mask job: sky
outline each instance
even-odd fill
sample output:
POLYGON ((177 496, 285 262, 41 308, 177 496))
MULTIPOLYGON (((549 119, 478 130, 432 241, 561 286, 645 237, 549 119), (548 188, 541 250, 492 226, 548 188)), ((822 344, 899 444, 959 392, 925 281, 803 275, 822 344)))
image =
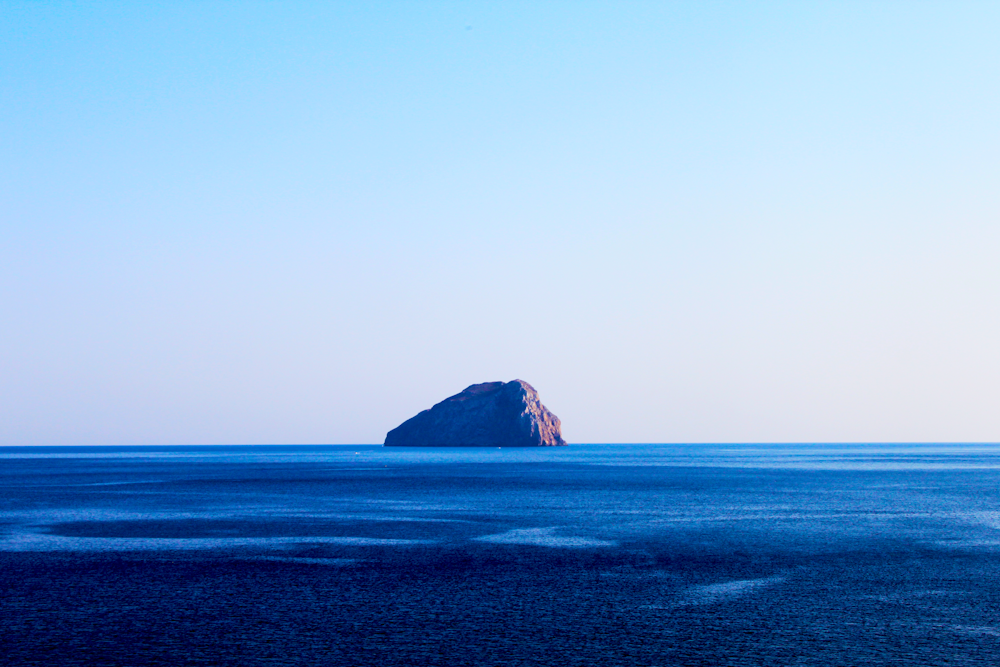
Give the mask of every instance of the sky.
POLYGON ((378 443, 401 421, 473 383, 519 378, 533 384, 572 442, 1000 442, 1000 4, 961 2, 607 2, 73 3, 8 1, 0 4, 0 445, 378 443))

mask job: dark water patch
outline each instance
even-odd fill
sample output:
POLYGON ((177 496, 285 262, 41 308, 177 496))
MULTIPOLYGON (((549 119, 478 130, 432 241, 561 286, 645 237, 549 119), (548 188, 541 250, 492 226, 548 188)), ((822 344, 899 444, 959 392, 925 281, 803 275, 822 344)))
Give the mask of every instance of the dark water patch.
POLYGON ((45 532, 66 537, 109 538, 150 538, 191 539, 215 537, 360 537, 403 540, 439 538, 448 532, 448 524, 400 519, 387 520, 339 521, 320 518, 307 519, 282 517, 271 521, 249 520, 170 519, 166 520, 95 521, 84 521, 57 523, 46 527, 45 532))
POLYGON ((1000 575, 996 564, 972 557, 955 564, 929 554, 915 560, 912 554, 848 554, 806 567, 787 562, 789 574, 747 581, 744 566, 728 570, 722 562, 678 562, 664 575, 664 554, 642 555, 479 544, 468 548, 420 547, 405 552, 379 549, 330 549, 304 558, 363 558, 331 567, 308 561, 175 557, 150 560, 124 557, 0 556, 6 618, 2 640, 4 664, 175 664, 192 661, 219 664, 363 664, 418 665, 473 664, 753 665, 810 663, 815 664, 986 665, 998 654, 1000 639, 982 617, 997 610, 997 592, 972 586, 965 576, 972 568, 990 581, 1000 575), (892 590, 890 583, 916 591, 927 584, 964 585, 963 596, 923 596, 927 605, 882 604, 849 591, 892 590), (692 590, 690 580, 714 582, 692 590))

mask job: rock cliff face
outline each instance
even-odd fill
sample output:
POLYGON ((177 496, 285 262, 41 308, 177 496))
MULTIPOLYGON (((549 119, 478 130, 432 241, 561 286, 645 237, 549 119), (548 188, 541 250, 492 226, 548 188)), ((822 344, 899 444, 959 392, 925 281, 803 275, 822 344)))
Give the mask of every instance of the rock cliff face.
POLYGON ((524 381, 515 380, 510 382, 491 382, 473 385, 411 418, 387 434, 384 446, 463 446, 504 447, 559 446, 568 444, 562 439, 560 420, 542 405, 534 388, 524 381))

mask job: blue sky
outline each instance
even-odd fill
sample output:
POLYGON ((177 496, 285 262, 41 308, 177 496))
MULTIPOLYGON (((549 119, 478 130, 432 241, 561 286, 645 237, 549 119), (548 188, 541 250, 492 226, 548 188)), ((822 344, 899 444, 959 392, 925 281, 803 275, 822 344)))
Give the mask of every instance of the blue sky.
POLYGON ((1000 441, 1000 204, 996 195, 1000 174, 1000 7, 994 3, 133 3, 5 3, 0 14, 0 444, 373 443, 407 417, 474 382, 520 378, 534 384, 572 442, 831 441, 1000 441))

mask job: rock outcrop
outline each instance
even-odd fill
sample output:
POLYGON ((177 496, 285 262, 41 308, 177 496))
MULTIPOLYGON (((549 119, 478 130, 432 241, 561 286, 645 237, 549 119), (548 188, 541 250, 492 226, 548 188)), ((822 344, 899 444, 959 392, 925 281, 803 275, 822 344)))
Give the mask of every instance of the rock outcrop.
POLYGON ((510 447, 559 446, 568 444, 562 439, 560 420, 542 405, 534 388, 524 381, 516 380, 509 382, 490 382, 473 385, 409 419, 386 435, 384 446, 455 446, 510 447))

